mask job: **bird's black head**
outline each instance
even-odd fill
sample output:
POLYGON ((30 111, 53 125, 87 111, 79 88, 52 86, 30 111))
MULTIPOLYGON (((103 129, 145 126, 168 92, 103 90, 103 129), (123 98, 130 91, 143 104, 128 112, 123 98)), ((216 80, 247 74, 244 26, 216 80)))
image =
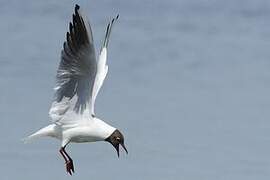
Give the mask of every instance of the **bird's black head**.
POLYGON ((112 144, 116 150, 117 152, 118 158, 119 156, 119 144, 123 147, 127 154, 128 154, 128 152, 125 146, 124 141, 124 137, 120 131, 116 129, 109 137, 104 140, 112 144))

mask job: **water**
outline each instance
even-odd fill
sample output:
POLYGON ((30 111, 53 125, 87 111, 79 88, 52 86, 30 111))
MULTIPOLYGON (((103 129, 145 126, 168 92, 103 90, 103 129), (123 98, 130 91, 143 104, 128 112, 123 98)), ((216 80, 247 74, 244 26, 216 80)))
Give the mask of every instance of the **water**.
MULTIPOLYGON (((232 180, 269 179, 270 173, 270 95, 270 56, 269 51, 270 43, 270 3, 266 0, 253 1, 249 0, 230 1, 205 0, 137 1, 129 2, 122 0, 112 2, 106 1, 86 1, 77 1, 91 20, 95 38, 96 48, 98 51, 109 19, 119 13, 120 18, 113 30, 109 48, 109 74, 97 99, 96 107, 97 115, 109 123, 117 127, 124 133, 129 154, 125 155, 123 151, 119 160, 115 151, 108 143, 73 144, 67 148, 75 162, 75 173, 73 179, 150 179, 157 180, 170 179, 207 180, 228 179, 232 180)), ((67 179, 63 159, 58 152, 60 142, 50 139, 44 139, 25 146, 20 140, 35 130, 48 124, 48 112, 52 98, 56 71, 59 61, 62 45, 75 2, 59 1, 10 0, 0 2, 1 37, 0 50, 0 82, 1 146, 0 150, 1 176, 2 180, 19 179, 67 179)))

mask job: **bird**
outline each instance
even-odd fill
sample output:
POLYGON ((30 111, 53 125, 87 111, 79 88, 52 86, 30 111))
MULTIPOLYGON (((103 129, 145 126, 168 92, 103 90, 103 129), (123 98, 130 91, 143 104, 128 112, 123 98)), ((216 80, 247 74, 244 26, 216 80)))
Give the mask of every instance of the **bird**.
POLYGON ((90 24, 87 18, 81 10, 79 5, 75 4, 75 11, 72 16, 72 20, 69 24, 69 30, 66 34, 66 38, 61 53, 61 58, 56 77, 56 83, 54 97, 49 113, 51 123, 47 126, 37 131, 24 139, 25 142, 29 142, 38 137, 52 137, 60 140, 61 144, 59 152, 62 156, 64 160, 67 173, 71 175, 74 173, 74 164, 72 159, 65 149, 69 143, 81 143, 103 141, 110 143, 115 149, 119 158, 119 146, 121 145, 127 154, 129 154, 124 142, 124 136, 119 129, 115 128, 96 116, 94 110, 95 101, 106 76, 108 71, 107 58, 107 51, 110 37, 113 25, 119 17, 119 14, 108 23, 104 40, 98 57, 96 58, 92 31, 90 24))

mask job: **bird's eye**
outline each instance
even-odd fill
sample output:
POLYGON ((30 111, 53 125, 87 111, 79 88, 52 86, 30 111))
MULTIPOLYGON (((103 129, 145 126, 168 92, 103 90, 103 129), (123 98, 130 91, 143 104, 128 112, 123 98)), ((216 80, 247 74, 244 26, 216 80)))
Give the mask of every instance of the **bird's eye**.
POLYGON ((115 140, 120 141, 120 138, 118 137, 115 138, 117 139, 115 140))

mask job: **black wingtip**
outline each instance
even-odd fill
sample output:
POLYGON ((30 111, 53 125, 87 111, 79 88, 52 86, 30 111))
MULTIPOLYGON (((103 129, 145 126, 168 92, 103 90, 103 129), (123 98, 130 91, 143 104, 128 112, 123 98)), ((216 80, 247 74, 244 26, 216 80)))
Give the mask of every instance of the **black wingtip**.
POLYGON ((118 19, 119 18, 119 14, 117 14, 116 19, 118 19))
MULTIPOLYGON (((73 14, 72 16, 73 24, 74 24, 76 16, 76 15, 73 14)), ((76 13, 77 15, 77 12, 76 13)))
POLYGON ((75 6, 75 11, 77 11, 81 8, 80 7, 77 3, 75 6))
POLYGON ((69 37, 69 32, 67 32, 66 34, 66 38, 68 41, 69 37))
POLYGON ((71 34, 73 30, 73 26, 71 22, 69 24, 69 30, 71 34))

